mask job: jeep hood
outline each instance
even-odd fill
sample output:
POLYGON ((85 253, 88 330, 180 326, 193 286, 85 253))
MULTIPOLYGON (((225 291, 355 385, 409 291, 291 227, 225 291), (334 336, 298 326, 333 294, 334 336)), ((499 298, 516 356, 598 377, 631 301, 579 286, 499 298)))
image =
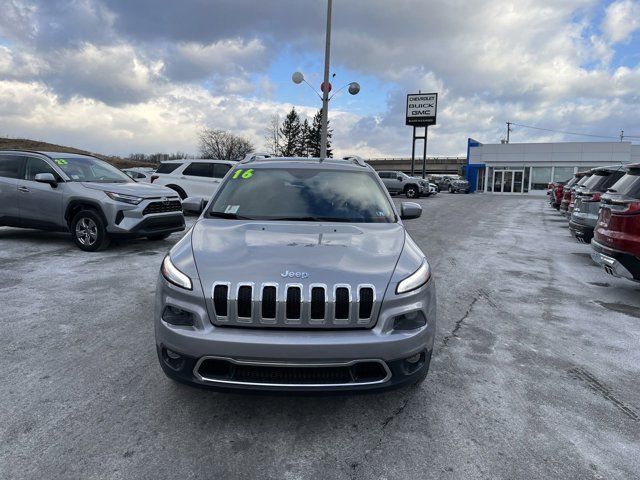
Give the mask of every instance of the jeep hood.
POLYGON ((84 187, 96 190, 113 192, 121 194, 130 195, 146 198, 171 197, 178 197, 178 194, 174 191, 166 187, 159 185, 155 185, 148 183, 136 182, 116 183, 81 182, 84 187))
POLYGON ((201 219, 193 226, 192 239, 193 255, 204 292, 211 293, 214 282, 253 282, 257 285, 264 282, 299 283, 305 287, 313 283, 323 283, 331 287, 339 283, 354 285, 365 283, 375 285, 378 298, 382 298, 403 248, 405 239, 405 232, 402 226, 396 223, 376 224, 356 224, 297 222, 267 222, 215 219, 201 219), (285 272, 303 272, 309 276, 285 277, 285 272))

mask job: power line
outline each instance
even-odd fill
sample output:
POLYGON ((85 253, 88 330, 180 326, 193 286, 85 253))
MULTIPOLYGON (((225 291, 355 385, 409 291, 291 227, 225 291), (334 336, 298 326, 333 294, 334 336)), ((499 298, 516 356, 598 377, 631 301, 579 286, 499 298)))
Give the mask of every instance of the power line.
MULTIPOLYGON (((545 131, 567 135, 583 136, 597 138, 617 139, 620 137, 613 136, 599 135, 582 133, 561 131, 557 130, 539 127, 527 125, 520 124, 512 122, 508 122, 509 126, 510 125, 516 126, 538 130, 545 131)), ((629 137, 629 138, 633 137, 628 135, 624 135, 625 138, 629 137)))

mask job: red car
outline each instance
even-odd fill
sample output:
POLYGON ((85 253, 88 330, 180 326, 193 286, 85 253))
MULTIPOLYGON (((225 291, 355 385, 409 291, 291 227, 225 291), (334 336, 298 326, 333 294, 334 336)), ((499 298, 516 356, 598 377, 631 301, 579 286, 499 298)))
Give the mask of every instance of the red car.
POLYGON ((628 172, 601 197, 601 205, 592 243, 594 261, 602 266, 608 274, 633 280, 640 281, 640 164, 628 165, 628 172))
POLYGON ((586 174, 586 172, 579 172, 574 174, 574 177, 570 180, 564 185, 563 190, 562 198, 559 209, 561 213, 567 214, 569 206, 572 200, 572 194, 575 190, 575 186, 586 174))
POLYGON ((551 206, 557 210, 559 210, 562 199, 563 189, 566 182, 554 182, 551 189, 550 198, 550 202, 551 206))

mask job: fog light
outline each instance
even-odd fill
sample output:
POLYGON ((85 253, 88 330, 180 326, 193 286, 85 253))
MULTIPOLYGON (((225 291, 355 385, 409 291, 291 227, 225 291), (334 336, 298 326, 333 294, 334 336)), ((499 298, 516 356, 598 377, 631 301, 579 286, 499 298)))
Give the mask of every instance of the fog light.
POLYGON ((179 354, 168 349, 166 349, 166 353, 169 358, 175 360, 179 359, 181 357, 179 354))
POLYGON ((413 364, 414 364, 420 361, 421 357, 421 353, 419 353, 406 359, 407 362, 413 364))
POLYGON ((162 315, 162 319, 166 322, 173 325, 181 325, 194 326, 194 319, 192 313, 189 312, 177 307, 167 305, 164 309, 162 315))
POLYGON ((162 359, 165 365, 176 371, 179 371, 183 369, 185 365, 185 358, 179 354, 164 347, 162 349, 162 359))
POLYGON ((426 317, 422 311, 418 310, 413 312, 406 313, 394 318, 394 330, 413 330, 422 327, 426 324, 426 317))

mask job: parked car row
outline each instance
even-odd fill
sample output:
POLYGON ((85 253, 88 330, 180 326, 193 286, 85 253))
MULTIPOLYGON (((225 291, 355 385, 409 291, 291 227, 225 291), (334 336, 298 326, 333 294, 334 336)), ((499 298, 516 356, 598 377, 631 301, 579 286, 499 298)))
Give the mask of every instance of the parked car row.
POLYGON ((427 196, 434 195, 443 190, 453 193, 460 193, 458 192, 470 193, 470 185, 467 181, 456 176, 441 176, 425 179, 418 177, 412 177, 400 171, 377 171, 378 174, 390 194, 403 194, 408 198, 417 198, 421 196, 427 196))
POLYGON ((592 245, 592 259, 611 275, 640 282, 640 164, 598 167, 588 171, 575 174, 573 178, 567 182, 555 182, 549 186, 549 203, 569 218, 569 230, 577 240, 592 245))

